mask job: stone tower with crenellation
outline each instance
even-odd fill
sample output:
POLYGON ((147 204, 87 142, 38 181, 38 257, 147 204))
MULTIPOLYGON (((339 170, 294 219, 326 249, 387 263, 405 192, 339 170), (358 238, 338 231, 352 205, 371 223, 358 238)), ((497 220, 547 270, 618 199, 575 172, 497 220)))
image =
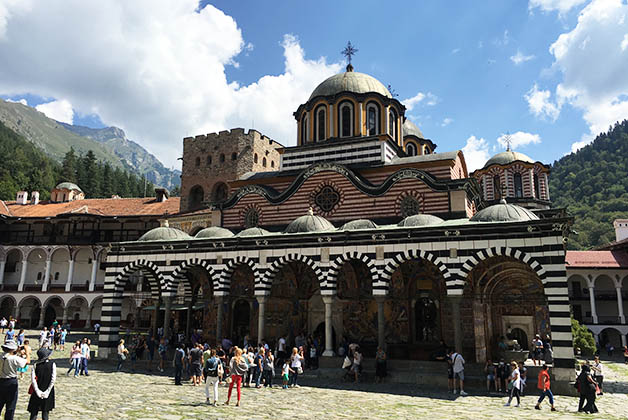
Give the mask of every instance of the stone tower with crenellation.
POLYGON ((280 162, 280 155, 278 151, 282 145, 255 130, 246 131, 240 127, 227 131, 184 138, 183 145, 183 159, 181 181, 181 195, 180 212, 196 210, 226 199, 232 193, 228 184, 251 172, 270 172, 279 170, 280 162))

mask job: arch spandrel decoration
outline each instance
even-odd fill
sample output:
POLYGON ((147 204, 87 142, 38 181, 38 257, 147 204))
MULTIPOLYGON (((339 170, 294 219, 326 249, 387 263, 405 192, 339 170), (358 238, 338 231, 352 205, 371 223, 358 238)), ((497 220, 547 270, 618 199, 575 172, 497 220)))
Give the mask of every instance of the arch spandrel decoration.
POLYGON ((274 261, 261 277, 259 282, 256 281, 256 286, 255 295, 266 295, 270 294, 273 282, 276 276, 285 265, 291 262, 301 262, 311 268, 319 282, 319 287, 322 293, 326 288, 324 270, 317 263, 307 256, 296 254, 287 254, 274 261))
POLYGON ((108 293, 120 294, 122 291, 126 282, 131 275, 140 270, 147 272, 149 277, 153 279, 153 281, 157 283, 158 288, 151 287, 152 291, 151 292, 153 298, 158 298, 160 291, 168 291, 168 282, 163 274, 159 269, 155 263, 144 259, 140 259, 126 265, 120 273, 115 276, 112 285, 110 280, 105 280, 105 295, 110 294, 108 293))
POLYGON ((420 259, 429 261, 435 265, 444 278, 448 290, 450 287, 450 281, 451 275, 447 267, 440 259, 430 252, 422 250, 409 250, 402 253, 400 253, 391 259, 388 259, 386 264, 384 267, 377 283, 374 287, 374 294, 378 288, 381 291, 377 294, 387 294, 393 274, 404 262, 420 259))
POLYGON ((544 285, 546 284, 546 272, 544 268, 537 260, 525 253, 517 249, 508 247, 493 247, 478 252, 476 253, 465 261, 460 270, 461 277, 466 282, 469 274, 473 269, 483 261, 494 256, 499 256, 510 257, 519 261, 529 266, 537 275, 544 285))
POLYGON ((219 286, 215 290, 223 294, 228 295, 231 287, 231 279, 234 272, 237 268, 243 265, 248 266, 252 271, 254 275, 254 281, 257 290, 257 285, 261 280, 262 277, 257 265, 254 260, 246 257, 239 256, 228 261, 225 265, 220 277, 219 286))
POLYGON ((176 267, 172 273, 170 282, 169 282, 166 290, 168 295, 174 296, 176 294, 179 283, 185 278, 186 271, 194 267, 201 268, 209 277, 212 290, 217 290, 220 285, 220 277, 208 261, 197 258, 191 258, 185 261, 184 261, 177 267, 176 267))
POLYGON ((366 265, 371 276, 373 286, 378 283, 380 274, 374 261, 366 255, 358 252, 348 252, 334 259, 331 263, 327 272, 326 280, 321 283, 321 291, 324 287, 329 292, 335 294, 337 293, 337 285, 338 275, 343 265, 351 260, 360 261, 366 265))

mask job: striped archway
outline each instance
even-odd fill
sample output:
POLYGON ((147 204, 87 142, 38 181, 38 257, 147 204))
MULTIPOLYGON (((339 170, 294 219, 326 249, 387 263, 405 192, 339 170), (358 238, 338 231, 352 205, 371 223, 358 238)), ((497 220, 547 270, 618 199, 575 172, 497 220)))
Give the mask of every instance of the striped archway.
POLYGON ((405 262, 415 260, 426 260, 431 262, 440 272, 445 280, 446 287, 449 289, 451 285, 451 275, 447 267, 440 259, 430 252, 422 250, 407 250, 407 251, 400 253, 388 260, 382 271, 378 281, 374 286, 374 294, 387 295, 393 273, 405 262))
POLYGON ((303 263, 312 269, 316 276, 319 282, 319 287, 322 291, 325 284, 325 278, 323 270, 316 262, 309 257, 300 254, 290 253, 275 260, 265 272, 259 283, 256 284, 256 295, 266 295, 270 294, 273 282, 276 276, 285 265, 292 262, 299 262, 303 263))
POLYGON ((466 281, 470 272, 483 261, 495 256, 510 257, 527 265, 535 272, 543 284, 546 285, 546 272, 542 265, 537 260, 526 253, 514 248, 506 247, 492 247, 478 252, 466 260, 460 269, 460 273, 463 280, 466 281))
POLYGON ((230 290, 232 277, 237 268, 244 265, 249 267, 253 271, 255 288, 257 288, 257 284, 261 282, 261 274, 254 260, 243 256, 239 256, 228 261, 225 265, 220 277, 219 284, 216 290, 221 292, 224 294, 228 294, 230 290))
POLYGON ((166 289, 165 296, 172 296, 176 295, 178 287, 181 281, 184 281, 185 289, 185 299, 188 300, 192 295, 192 288, 186 277, 186 273, 193 268, 198 268, 204 271, 208 276, 212 290, 217 290, 220 283, 220 277, 211 265, 209 261, 196 258, 192 258, 182 262, 172 273, 166 289))
POLYGON ((335 294, 337 291, 337 280, 339 272, 344 264, 353 260, 363 262, 368 268, 369 273, 370 271, 373 287, 379 281, 379 271, 374 261, 368 256, 359 252, 353 251, 355 252, 348 252, 335 258, 331 263, 328 270, 326 278, 321 284, 321 291, 335 294))

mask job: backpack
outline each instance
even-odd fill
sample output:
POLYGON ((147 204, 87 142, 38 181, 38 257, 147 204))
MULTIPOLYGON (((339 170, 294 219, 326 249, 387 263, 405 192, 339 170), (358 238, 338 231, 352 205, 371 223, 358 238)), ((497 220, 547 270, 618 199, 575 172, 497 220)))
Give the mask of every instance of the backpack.
POLYGON ((211 376, 212 377, 216 377, 219 375, 218 370, 220 364, 218 360, 215 358, 211 358, 207 360, 205 364, 203 373, 205 377, 211 376))

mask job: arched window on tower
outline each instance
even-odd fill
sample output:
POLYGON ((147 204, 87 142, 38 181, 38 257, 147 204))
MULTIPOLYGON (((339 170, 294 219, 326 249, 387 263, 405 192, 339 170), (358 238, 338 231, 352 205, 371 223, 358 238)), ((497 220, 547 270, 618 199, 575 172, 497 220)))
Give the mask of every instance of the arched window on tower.
POLYGON ((374 103, 369 103, 367 106, 367 134, 370 136, 379 134, 379 110, 378 106, 374 103))
POLYGON ((265 167, 267 166, 267 160, 265 156, 262 161, 262 166, 265 167))
POLYGON ((208 155, 206 159, 206 165, 209 166, 211 165, 212 161, 212 156, 210 155, 208 155))
POLYGON ((220 159, 219 157, 220 163, 224 163, 225 161, 225 156, 224 154, 220 154, 220 159))
POLYGON ((540 194, 540 187, 539 178, 537 173, 534 173, 533 178, 534 190, 535 198, 537 199, 541 199, 540 194))
POLYGON ((397 129, 396 131, 397 125, 397 121, 396 112, 391 108, 389 112, 389 129, 388 131, 391 137, 395 140, 397 139, 397 129))
POLYGON ((233 152, 231 156, 231 160, 237 160, 237 153, 233 152))
POLYGON ((502 193, 501 180, 499 175, 495 175, 493 178, 493 196, 495 200, 498 200, 502 198, 502 193))
POLYGON ((416 156, 417 154, 417 149, 416 145, 412 142, 408 142, 406 145, 406 154, 409 156, 416 156))
POLYGON ((254 163, 258 163, 258 156, 255 152, 254 157, 254 163))
POLYGON ((218 182, 218 183, 214 185, 212 197, 212 201, 217 202, 222 202, 226 200, 228 196, 228 188, 226 184, 222 182, 218 182))
POLYGON ((197 208, 201 206, 204 199, 204 191, 202 187, 196 184, 190 191, 188 198, 188 209, 193 209, 197 208))
POLYGON ((517 198, 522 198, 523 196, 523 191, 522 178, 521 174, 517 172, 517 173, 514 174, 513 178, 514 182, 515 196, 517 198))
POLYGON ((341 103, 339 112, 340 116, 339 120, 340 128, 340 137, 349 137, 353 136, 353 105, 349 102, 341 103))
POLYGON ((315 117, 316 121, 315 126, 316 133, 315 134, 315 141, 320 141, 326 139, 326 111, 324 105, 316 109, 315 117))
POLYGON ((201 161, 200 157, 196 157, 195 161, 195 165, 196 167, 200 167, 200 163, 201 161))
POLYGON ((305 114, 302 119, 301 126, 301 143, 304 144, 308 142, 308 118, 307 114, 305 114))

